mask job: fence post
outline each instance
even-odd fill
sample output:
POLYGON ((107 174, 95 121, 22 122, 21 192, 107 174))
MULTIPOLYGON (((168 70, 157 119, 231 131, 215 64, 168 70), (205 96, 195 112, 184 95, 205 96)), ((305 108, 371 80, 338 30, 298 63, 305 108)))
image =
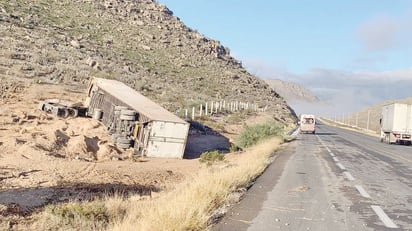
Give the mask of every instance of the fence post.
POLYGON ((192 107, 192 120, 196 119, 195 118, 195 107, 192 107))
POLYGON ((202 117, 202 114, 203 106, 204 105, 200 104, 200 108, 199 117, 202 117))
POLYGON ((208 114, 208 104, 206 101, 205 106, 205 116, 209 115, 208 114))
POLYGON ((189 119, 188 118, 188 109, 185 109, 185 120, 189 119))

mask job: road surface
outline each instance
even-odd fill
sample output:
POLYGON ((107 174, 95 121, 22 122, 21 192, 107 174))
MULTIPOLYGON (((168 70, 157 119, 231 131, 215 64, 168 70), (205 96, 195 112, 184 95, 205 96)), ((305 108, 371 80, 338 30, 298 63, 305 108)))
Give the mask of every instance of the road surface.
POLYGON ((212 228, 212 230, 348 230, 412 230, 412 146, 391 145, 380 143, 378 138, 326 125, 319 124, 316 135, 308 134, 299 134, 296 140, 286 145, 278 154, 275 160, 247 193, 242 201, 231 208, 221 222, 212 228))

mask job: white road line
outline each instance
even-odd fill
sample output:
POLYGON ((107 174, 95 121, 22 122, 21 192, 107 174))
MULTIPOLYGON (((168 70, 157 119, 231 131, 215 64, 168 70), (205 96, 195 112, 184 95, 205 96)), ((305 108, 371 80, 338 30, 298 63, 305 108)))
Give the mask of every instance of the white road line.
POLYGON ((339 161, 337 157, 333 157, 333 159, 336 163, 337 162, 339 161))
POLYGON ((327 147, 325 147, 328 152, 331 153, 331 150, 327 147))
POLYGON ((370 198, 370 196, 366 191, 361 185, 355 185, 355 187, 359 192, 361 195, 362 196, 366 198, 370 198))
POLYGON ((342 170, 343 170, 347 169, 340 163, 335 164, 342 170))
POLYGON ((347 171, 343 172, 343 173, 348 180, 353 181, 356 179, 348 172, 347 171))
POLYGON ((378 216, 382 222, 383 222, 386 227, 391 228, 398 228, 398 227, 386 214, 382 209, 380 206, 377 206, 373 205, 371 206, 374 211, 378 216))
POLYGON ((329 152, 330 156, 335 157, 335 154, 331 152, 330 153, 329 152))

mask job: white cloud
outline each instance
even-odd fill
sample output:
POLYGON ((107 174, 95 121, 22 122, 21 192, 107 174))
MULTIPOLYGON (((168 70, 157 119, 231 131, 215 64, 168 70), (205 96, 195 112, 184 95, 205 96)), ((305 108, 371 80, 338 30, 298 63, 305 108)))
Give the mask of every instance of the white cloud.
POLYGON ((373 19, 365 23, 359 27, 358 31, 358 35, 362 44, 366 50, 371 51, 384 50, 392 48, 397 44, 397 37, 400 32, 401 27, 398 21, 394 19, 386 17, 382 17, 373 19))
POLYGON ((380 51, 384 51, 395 48, 397 49, 406 46, 412 46, 412 15, 411 13, 398 17, 380 16, 370 19, 359 26, 356 33, 362 46, 366 51, 373 52, 380 51))

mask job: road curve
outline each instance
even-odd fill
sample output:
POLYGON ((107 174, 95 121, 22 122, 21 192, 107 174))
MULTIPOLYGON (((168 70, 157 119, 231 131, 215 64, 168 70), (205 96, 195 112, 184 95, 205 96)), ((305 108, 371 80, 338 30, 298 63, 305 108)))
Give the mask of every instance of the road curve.
POLYGON ((277 158, 249 191, 241 202, 231 208, 225 218, 218 224, 214 226, 212 230, 362 230, 412 230, 412 146, 390 145, 379 142, 378 138, 326 125, 320 123, 316 135, 308 134, 300 134, 296 140, 285 145, 278 153, 277 158))

